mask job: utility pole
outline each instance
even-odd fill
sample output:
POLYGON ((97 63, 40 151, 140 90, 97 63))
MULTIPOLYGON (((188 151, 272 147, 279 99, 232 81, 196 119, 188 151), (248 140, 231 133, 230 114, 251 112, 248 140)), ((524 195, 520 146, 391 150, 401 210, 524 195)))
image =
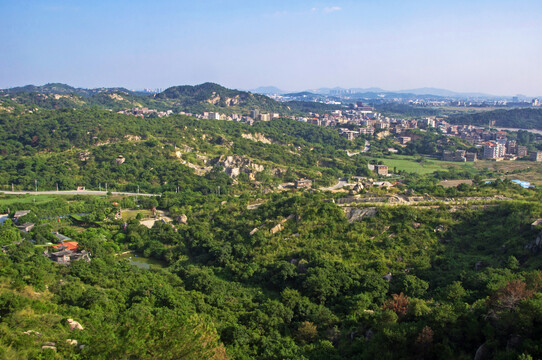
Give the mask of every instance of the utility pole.
POLYGON ((35 180, 35 191, 37 192, 38 191, 37 188, 37 180, 35 180))
POLYGON ((139 196, 139 184, 137 187, 137 193, 139 196))
POLYGON ((107 183, 105 183, 105 190, 107 193, 107 183))
POLYGON ((99 183, 99 191, 101 191, 101 183, 99 183))
POLYGON ((58 192, 59 191, 58 182, 56 184, 56 191, 58 192))
POLYGON ((14 184, 12 182, 12 193, 14 190, 14 184))

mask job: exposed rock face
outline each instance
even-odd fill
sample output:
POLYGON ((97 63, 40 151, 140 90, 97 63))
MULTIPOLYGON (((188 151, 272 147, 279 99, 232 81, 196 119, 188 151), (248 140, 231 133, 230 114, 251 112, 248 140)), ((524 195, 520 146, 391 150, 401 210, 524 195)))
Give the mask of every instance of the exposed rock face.
POLYGON ((206 101, 209 103, 215 105, 221 100, 220 96, 213 92, 213 96, 206 101))
POLYGON ((91 152, 85 151, 81 152, 79 152, 78 155, 80 161, 87 161, 89 159, 90 153, 91 152))
POLYGON ((264 166, 254 163, 249 159, 243 156, 233 155, 228 156, 222 155, 216 160, 215 164, 224 167, 224 171, 231 177, 234 178, 238 177, 241 172, 249 174, 260 172, 264 170, 264 166))
POLYGON ((82 330, 84 329, 82 325, 78 322, 73 320, 74 319, 67 319, 67 321, 69 325, 71 331, 76 330, 82 330))
POLYGON ((535 239, 524 247, 527 250, 533 251, 531 252, 538 253, 542 248, 542 230, 535 239))
POLYGON ((23 332, 23 334, 28 335, 35 335, 39 337, 43 336, 42 335, 42 334, 36 331, 32 330, 28 330, 28 331, 23 332))
POLYGON ((223 102, 224 105, 228 107, 237 105, 241 103, 241 97, 238 95, 235 96, 230 98, 230 97, 221 98, 220 95, 215 92, 213 92, 210 98, 205 101, 211 104, 216 105, 222 102, 223 102))
POLYGON ((120 155, 115 159, 115 163, 118 165, 120 165, 124 163, 125 162, 125 158, 121 155, 120 155))
POLYGON ((42 349, 50 349, 54 351, 56 351, 57 350, 56 345, 56 343, 52 342, 48 342, 44 344, 41 348, 42 349))
POLYGON ((282 230, 283 228, 282 224, 278 223, 280 224, 278 224, 272 228, 270 230, 271 233, 274 234, 282 230))
POLYGON ((141 137, 137 135, 132 135, 128 134, 123 137, 129 141, 137 141, 141 140, 141 137))
POLYGON ((244 133, 240 135, 243 137, 243 138, 257 142, 261 142, 267 144, 271 144, 272 142, 270 139, 266 138, 263 134, 259 133, 251 134, 244 134, 244 133))
POLYGON ((367 208, 359 208, 347 207, 343 207, 343 210, 349 222, 354 222, 359 221, 366 217, 371 217, 375 216, 377 212, 377 208, 373 207, 367 208))

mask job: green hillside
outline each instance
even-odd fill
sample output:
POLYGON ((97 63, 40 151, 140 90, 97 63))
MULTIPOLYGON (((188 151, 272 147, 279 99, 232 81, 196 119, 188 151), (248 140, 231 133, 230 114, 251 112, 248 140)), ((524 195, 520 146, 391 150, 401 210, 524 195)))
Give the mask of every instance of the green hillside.
MULTIPOLYGON (((542 192, 537 188, 524 189, 488 169, 433 163, 402 155, 403 165, 374 155, 393 145, 389 139, 370 139, 373 153, 351 155, 366 146, 364 137, 348 142, 334 129, 286 119, 248 124, 230 121, 204 120, 178 115, 144 118, 84 105, 76 108, 0 111, 0 191, 0 213, 9 217, 0 228, 0 353, 1 359, 318 359, 471 359, 482 350, 489 360, 542 358, 539 338, 542 333, 542 228, 531 223, 542 217, 542 192), (65 265, 55 263, 55 231, 68 237, 90 256, 65 265), (133 192, 133 196, 114 194, 9 194, 8 190, 74 190, 78 185, 94 191, 106 186, 108 190, 133 192), (368 168, 368 160, 402 168, 390 177, 378 176, 368 168), (22 233, 12 221, 17 210, 30 210, 17 224, 32 223, 36 226, 22 233), (471 182, 445 188, 437 184, 441 179, 471 178, 471 182), (296 188, 292 183, 302 177, 314 181, 310 188, 296 188), (413 169, 413 158, 425 171, 413 169)), ((252 104, 260 99, 210 84, 200 87, 173 88, 147 101, 184 106, 226 106, 232 97, 252 104)), ((435 133, 402 149, 419 154, 445 138, 435 133)), ((75 94, 69 98, 84 101, 87 97, 75 94)))
POLYGON ((537 129, 542 130, 542 109, 538 109, 522 108, 523 109, 503 110, 498 110, 482 112, 471 114, 457 115, 449 117, 449 121, 454 124, 469 124, 481 126, 486 126, 491 122, 491 126, 528 129, 537 129))

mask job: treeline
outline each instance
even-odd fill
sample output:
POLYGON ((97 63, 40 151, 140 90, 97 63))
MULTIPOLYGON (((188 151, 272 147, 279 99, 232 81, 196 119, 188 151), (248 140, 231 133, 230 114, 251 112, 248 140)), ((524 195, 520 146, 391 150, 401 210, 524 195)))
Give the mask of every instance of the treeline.
POLYGON ((405 104, 395 103, 380 103, 375 105, 375 109, 381 113, 386 116, 413 117, 417 117, 438 116, 440 113, 438 109, 427 107, 422 107, 409 105, 405 104))
POLYGON ((484 112, 480 112, 472 114, 455 115, 449 117, 449 122, 453 124, 469 124, 481 126, 486 126, 491 122, 491 126, 528 129, 542 129, 542 109, 520 108, 522 109, 504 110, 497 110, 484 112))

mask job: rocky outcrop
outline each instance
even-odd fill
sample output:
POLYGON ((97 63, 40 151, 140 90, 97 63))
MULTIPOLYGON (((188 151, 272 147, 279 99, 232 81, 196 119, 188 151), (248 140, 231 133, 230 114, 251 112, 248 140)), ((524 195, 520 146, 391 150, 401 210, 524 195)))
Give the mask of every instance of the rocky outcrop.
POLYGON ((50 349, 55 351, 57 350, 56 345, 56 343, 54 342, 47 342, 40 348, 43 349, 50 349))
POLYGON ((78 345, 78 341, 74 339, 66 339, 66 343, 69 345, 73 346, 77 346, 78 345))
POLYGON ((125 158, 121 155, 119 155, 115 160, 116 165, 120 165, 124 163, 125 162, 125 158))
POLYGON ((32 330, 28 330, 24 332, 23 333, 23 334, 28 335, 35 335, 39 337, 43 336, 42 335, 42 334, 36 331, 32 330))
POLYGON ((90 156, 90 152, 88 151, 81 151, 83 152, 79 152, 78 155, 80 161, 86 161, 88 160, 90 156))
POLYGON ((373 217, 375 216, 377 212, 377 208, 375 207, 363 208, 347 207, 343 207, 343 211, 344 211, 347 218, 350 223, 354 222, 359 221, 366 217, 373 217))
POLYGON ((69 326, 71 331, 76 330, 84 330, 83 326, 78 322, 72 319, 67 319, 67 322, 69 326))
POLYGON ((249 174, 252 174, 260 172, 264 170, 264 166, 254 163, 248 158, 243 156, 233 155, 226 156, 222 154, 219 158, 215 160, 215 165, 222 166, 226 174, 233 178, 235 178, 239 176, 241 172, 249 174))
POLYGON ((242 133, 241 136, 246 139, 256 142, 261 142, 267 144, 271 144, 272 142, 270 139, 266 138, 263 134, 259 133, 251 134, 246 134, 242 133))
POLYGON ((125 139, 129 141, 140 141, 141 139, 141 137, 137 135, 132 135, 128 134, 124 136, 125 139))
POLYGON ((277 224, 277 225, 270 229, 271 234, 275 234, 283 229, 283 227, 281 223, 277 224))
POLYGON ((534 240, 525 246, 525 249, 535 253, 538 253, 541 249, 542 251, 542 231, 540 231, 540 232, 534 240))
POLYGON ((187 216, 184 214, 181 215, 176 218, 177 222, 181 223, 182 224, 187 224, 187 220, 188 220, 187 216))

